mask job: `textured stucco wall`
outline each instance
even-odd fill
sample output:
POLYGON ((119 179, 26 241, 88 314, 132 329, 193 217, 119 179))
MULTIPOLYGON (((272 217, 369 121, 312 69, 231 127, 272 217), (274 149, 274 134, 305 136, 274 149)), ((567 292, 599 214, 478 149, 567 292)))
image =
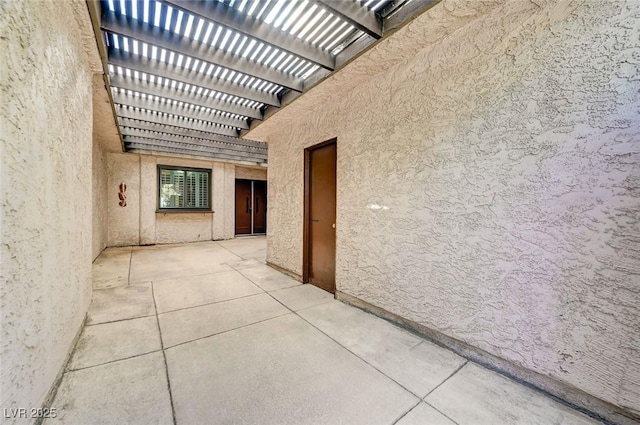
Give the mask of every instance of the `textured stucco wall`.
POLYGON ((269 198, 268 261, 299 274, 302 270, 303 148, 334 137, 338 138, 337 287, 341 291, 522 366, 575 387, 636 414, 640 414, 640 41, 640 3, 636 1, 443 1, 254 130, 248 137, 269 141, 269 198))
POLYGON ((224 166, 224 181, 223 179, 224 186, 220 188, 218 181, 217 189, 214 186, 214 190, 221 190, 224 195, 224 205, 222 211, 216 210, 218 215, 223 217, 223 231, 224 239, 235 237, 235 179, 236 181, 235 172, 237 167, 231 164, 225 163, 224 166))
POLYGON ((228 239, 234 237, 234 185, 235 165, 222 163, 164 156, 144 155, 128 153, 108 153, 108 174, 109 178, 108 201, 108 245, 113 246, 161 244, 191 242, 209 240, 228 239), (212 169, 212 204, 214 213, 157 213, 157 196, 158 186, 157 165, 165 165, 212 169), (118 187, 121 181, 127 183, 127 207, 118 206, 118 187))
POLYGON ((235 174, 235 179, 259 180, 267 180, 267 168, 256 168, 240 167, 236 167, 235 174))
POLYGON ((107 231, 108 227, 107 202, 108 185, 107 170, 107 158, 106 153, 102 148, 94 136, 92 147, 92 259, 95 259, 107 245, 107 231))
MULTIPOLYGON (((93 77, 93 149, 92 172, 93 204, 92 210, 93 222, 93 234, 92 251, 94 260, 108 244, 108 195, 107 152, 121 152, 122 148, 113 113, 102 73, 96 73, 93 77)), ((95 45, 94 39, 88 41, 95 45)), ((90 25, 88 19, 86 25, 90 25)), ((99 67, 99 57, 97 59, 99 67)))
MULTIPOLYGON (((37 408, 41 406, 60 372, 85 316, 91 297, 92 225, 92 74, 100 69, 85 42, 92 37, 86 8, 83 3, 60 2, 4 1, 0 3, 0 83, 1 179, 1 267, 0 271, 1 351, 0 408, 37 408)), ((33 420, 19 419, 18 423, 28 423, 33 420)))
MULTIPOLYGON (((107 200, 108 187, 107 166, 107 157, 106 153, 109 146, 108 141, 108 136, 103 128, 108 125, 109 116, 101 113, 102 105, 106 92, 101 74, 94 74, 92 88, 93 92, 93 124, 92 147, 92 258, 95 259, 107 245, 108 216, 107 211, 108 207, 107 200)), ((112 117, 111 119, 113 127, 115 128, 115 124, 112 117)))
POLYGON ((108 215, 108 246, 119 246, 138 245, 140 240, 140 156, 121 153, 107 153, 108 167, 107 207, 108 215), (126 206, 120 206, 119 200, 120 184, 125 183, 126 206))
POLYGON ((152 156, 140 156, 140 197, 141 199, 139 216, 140 228, 140 244, 147 245, 156 243, 156 219, 155 212, 157 208, 157 165, 156 158, 152 156))

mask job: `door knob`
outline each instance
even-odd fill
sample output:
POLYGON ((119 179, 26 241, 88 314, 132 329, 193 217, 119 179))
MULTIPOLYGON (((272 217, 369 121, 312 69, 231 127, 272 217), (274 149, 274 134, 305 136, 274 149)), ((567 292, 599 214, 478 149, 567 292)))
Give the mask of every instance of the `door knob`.
POLYGON ((336 228, 336 224, 334 222, 332 225, 333 230, 334 229, 336 228))

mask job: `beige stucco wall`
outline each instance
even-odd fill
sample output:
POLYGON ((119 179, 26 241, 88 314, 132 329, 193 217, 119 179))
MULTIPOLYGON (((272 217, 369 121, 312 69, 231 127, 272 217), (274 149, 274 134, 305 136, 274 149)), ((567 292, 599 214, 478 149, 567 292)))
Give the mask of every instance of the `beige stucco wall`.
POLYGON ((94 136, 92 147, 92 259, 95 259, 107 245, 108 216, 107 215, 107 186, 108 182, 107 173, 107 162, 106 153, 101 147, 94 136))
POLYGON ((640 415, 640 93, 640 4, 636 1, 444 1, 271 118, 247 136, 269 142, 269 198, 268 261, 299 274, 302 270, 303 148, 337 136, 337 289, 523 367, 572 386, 640 415))
POLYGON ((108 153, 108 195, 108 246, 142 245, 176 243, 228 239, 234 237, 234 212, 235 172, 238 167, 233 164, 175 157, 124 153, 108 153), (157 208, 158 177, 157 165, 166 165, 208 169, 212 170, 212 205, 214 213, 191 212, 185 213, 156 212, 157 208), (118 192, 121 181, 126 184, 127 207, 119 206, 118 192))
POLYGON ((263 180, 263 181, 267 180, 267 169, 262 167, 258 168, 240 167, 236 167, 235 175, 236 179, 257 180, 263 180))
POLYGON ((140 240, 140 156, 121 153, 107 153, 107 173, 108 177, 107 196, 108 230, 107 246, 117 246, 138 245, 140 240), (122 182, 126 185, 126 206, 122 207, 119 204, 119 187, 122 182))
MULTIPOLYGON (((58 2, 4 1, 0 3, 0 82, 1 200, 0 286, 1 320, 0 355, 1 359, 0 408, 40 408, 61 370, 85 316, 91 297, 92 224, 92 73, 101 71, 94 44, 85 44, 92 36, 85 3, 58 2)), ((19 419, 18 423, 31 423, 32 419, 19 419)))
POLYGON ((104 80, 104 75, 99 73, 93 75, 93 135, 92 180, 93 197, 92 216, 92 255, 94 259, 98 256, 107 245, 108 235, 108 215, 107 190, 108 186, 107 163, 107 152, 122 152, 122 146, 104 80))

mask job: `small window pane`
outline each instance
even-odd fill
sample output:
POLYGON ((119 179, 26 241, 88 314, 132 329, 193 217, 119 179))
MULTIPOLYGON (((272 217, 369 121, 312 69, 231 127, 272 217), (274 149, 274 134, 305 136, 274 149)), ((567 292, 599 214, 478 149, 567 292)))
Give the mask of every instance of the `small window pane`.
POLYGON ((209 184, 210 176, 210 170, 176 169, 160 168, 159 189, 159 209, 210 209, 209 198, 210 188, 209 184))

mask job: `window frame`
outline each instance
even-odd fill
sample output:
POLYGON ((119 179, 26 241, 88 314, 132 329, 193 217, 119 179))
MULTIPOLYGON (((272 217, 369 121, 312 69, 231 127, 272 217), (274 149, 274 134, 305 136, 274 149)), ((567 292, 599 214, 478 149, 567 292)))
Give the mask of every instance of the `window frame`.
POLYGON ((207 168, 199 168, 157 164, 157 184, 156 191, 157 199, 156 208, 157 212, 168 213, 195 212, 212 212, 212 170, 207 168), (208 181, 207 200, 207 207, 162 207, 161 203, 162 171, 165 170, 172 170, 183 171, 185 174, 185 186, 186 184, 186 172, 193 172, 206 173, 208 181))

